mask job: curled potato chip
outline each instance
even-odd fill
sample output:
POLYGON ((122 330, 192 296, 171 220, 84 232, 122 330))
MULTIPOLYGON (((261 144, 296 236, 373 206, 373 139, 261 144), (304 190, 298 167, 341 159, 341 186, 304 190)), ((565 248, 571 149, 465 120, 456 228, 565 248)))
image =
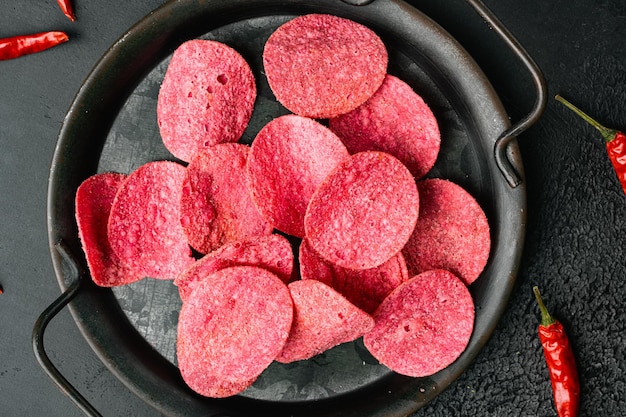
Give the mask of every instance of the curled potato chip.
POLYGON ((177 286, 182 300, 185 301, 196 284, 218 270, 233 266, 256 266, 266 269, 275 274, 285 283, 289 282, 293 275, 294 257, 291 243, 283 236, 276 234, 266 236, 257 236, 244 240, 229 243, 206 255, 177 276, 174 282, 177 286))
POLYGON ((75 201, 76 217, 79 235, 93 282, 100 286, 111 287, 128 284, 143 278, 141 274, 126 266, 113 251, 109 243, 107 225, 112 205, 117 192, 126 178, 125 174, 108 172, 93 175, 81 183, 77 190, 75 201))
POLYGON ((351 153, 373 150, 388 152, 403 162, 415 178, 421 178, 435 165, 440 147, 440 134, 437 120, 429 107, 419 95, 405 82, 391 75, 387 75, 382 85, 371 98, 354 110, 346 114, 333 118, 329 122, 329 128, 338 135, 351 153))
POLYGON ((362 270, 356 270, 343 268, 326 261, 314 252, 306 241, 303 241, 299 249, 300 274, 302 279, 314 279, 325 283, 340 293, 356 306, 368 313, 373 313, 387 295, 400 284, 408 279, 408 273, 404 257, 399 253, 378 267, 362 270))
POLYGON ((340 294, 324 283, 316 280, 298 280, 289 284, 289 289, 294 305, 294 317, 290 334, 281 352, 276 358, 277 362, 287 363, 310 358, 340 344, 355 340, 370 330, 374 326, 374 321, 370 315, 356 307, 340 294))

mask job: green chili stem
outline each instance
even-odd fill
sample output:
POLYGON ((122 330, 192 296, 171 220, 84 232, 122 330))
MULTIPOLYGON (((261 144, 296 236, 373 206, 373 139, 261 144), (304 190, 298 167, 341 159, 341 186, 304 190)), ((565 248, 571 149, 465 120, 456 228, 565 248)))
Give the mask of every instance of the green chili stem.
POLYGON ((551 315, 547 309, 543 301, 538 287, 534 285, 533 291, 541 312, 541 324, 544 326, 548 326, 555 323, 556 321, 551 315))
POLYGON ((584 120, 594 127, 601 133, 607 143, 613 140, 618 132, 617 130, 608 128, 602 125, 601 124, 564 98, 557 94, 555 97, 555 99, 563 104, 584 120))

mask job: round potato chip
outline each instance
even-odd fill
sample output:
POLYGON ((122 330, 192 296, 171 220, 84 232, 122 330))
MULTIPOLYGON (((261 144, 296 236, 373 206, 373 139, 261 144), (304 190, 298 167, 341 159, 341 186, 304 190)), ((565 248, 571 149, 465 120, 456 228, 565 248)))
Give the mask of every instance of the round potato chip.
POLYGON ((440 134, 437 121, 431 110, 421 97, 405 82, 391 75, 387 75, 382 85, 370 99, 353 111, 330 120, 329 127, 340 137, 350 153, 354 153, 371 150, 376 150, 388 152, 403 162, 416 178, 422 178, 434 165, 440 150, 440 134))
POLYGON ((256 97, 256 86, 253 73, 246 61, 237 51, 220 42, 208 40, 190 40, 180 45, 173 54, 159 91, 157 106, 157 118, 160 132, 164 145, 173 155, 182 160, 188 162, 201 150, 219 143, 238 141, 247 127, 252 114, 256 97))
POLYGON ((339 165, 323 182, 313 196, 306 212, 305 221, 306 237, 313 250, 328 261, 345 268, 358 270, 374 268, 382 264, 400 252, 409 238, 417 222, 420 198, 414 179, 406 167, 396 158, 386 153, 375 151, 356 153, 339 165))
POLYGON ((248 183, 254 200, 260 213, 277 229, 292 236, 304 237, 304 217, 307 206, 314 192, 322 181, 338 164, 350 155, 338 137, 323 125, 311 119, 295 115, 286 115, 274 119, 262 128, 253 141, 247 167, 248 183))
POLYGON ((180 200, 182 192, 182 185, 186 170, 181 164, 168 161, 156 161, 144 164, 131 173, 122 184, 113 202, 108 223, 108 234, 110 245, 117 256, 130 268, 143 276, 159 279, 173 279, 182 271, 195 262, 180 222, 180 200))
POLYGON ((246 145, 235 143, 224 143, 215 145, 196 154, 188 166, 183 184, 181 203, 181 223, 188 237, 189 243, 194 249, 203 254, 208 253, 227 243, 258 235, 269 235, 274 227, 261 216, 252 200, 246 177, 246 165, 249 149, 246 145))
POLYGON ((464 189, 454 182, 443 179, 427 179, 417 182, 421 198, 419 220, 407 244, 403 250, 410 276, 433 269, 446 269, 458 276, 468 285, 476 280, 485 267, 489 257, 491 242, 489 225, 486 215, 475 199, 464 189))
POLYGON ((198 284, 182 307, 179 316, 177 342, 177 352, 178 366, 184 380, 191 389, 204 396, 218 398, 232 396, 246 389, 273 361, 283 348, 291 327, 293 316, 293 304, 287 286, 273 274, 261 268, 246 266, 238 266, 219 270, 198 284))
POLYGON ((458 358, 465 349, 472 334, 475 314, 473 300, 465 284, 453 274, 444 270, 432 270, 416 276, 403 283, 386 298, 374 314, 375 327, 364 336, 364 344, 373 356, 383 364, 395 372, 412 377, 422 377, 431 375, 445 368, 458 358))
POLYGON ((280 26, 268 39, 263 52, 263 63, 269 84, 278 101, 293 113, 312 118, 327 118, 334 117, 352 110, 367 100, 381 86, 387 70, 388 54, 382 40, 370 29, 356 22, 335 16, 322 14, 308 14, 294 19, 280 26))

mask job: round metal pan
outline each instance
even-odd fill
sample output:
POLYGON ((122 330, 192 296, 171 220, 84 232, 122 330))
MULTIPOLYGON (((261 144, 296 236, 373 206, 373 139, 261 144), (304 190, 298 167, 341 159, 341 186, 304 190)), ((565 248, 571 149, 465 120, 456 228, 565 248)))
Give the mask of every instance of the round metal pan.
MULTIPOLYGON (((493 245, 489 262, 481 277, 469 287, 476 304, 475 328, 469 344, 462 356, 447 368, 428 378, 410 378, 397 375, 379 364, 366 352, 360 341, 342 345, 311 360, 288 365, 273 364, 250 389, 240 395, 222 400, 203 398, 186 387, 176 367, 175 348, 176 325, 180 300, 175 286, 170 282, 146 279, 129 286, 112 289, 98 288, 87 278, 69 308, 83 335, 104 363, 130 389, 162 413, 173 416, 405 416, 432 400, 467 368, 489 338, 505 308, 519 265, 524 240, 526 198, 524 184, 511 188, 494 159, 494 144, 509 127, 509 119, 492 87, 475 62, 448 33, 422 13, 398 0, 377 0, 362 6, 336 0, 231 0, 227 2, 182 0, 165 4, 134 26, 108 50, 86 79, 69 110, 61 131, 50 172, 48 205, 49 235, 53 263, 61 289, 67 289, 67 263, 55 248, 60 241, 77 257, 80 270, 88 271, 80 247, 74 215, 74 199, 77 186, 90 175, 107 170, 128 173, 147 161, 173 158, 162 145, 156 122, 156 96, 171 54, 181 42, 194 38, 216 39, 232 46, 246 58, 256 74, 259 96, 253 117, 242 141, 250 143, 261 126, 275 116, 287 112, 274 99, 262 72, 261 53, 266 38, 282 23, 300 14, 329 13, 361 22, 379 34, 389 50, 389 72, 408 82, 430 105, 440 124, 443 139, 440 156, 429 176, 447 178, 459 183, 477 198, 489 218, 493 245)), ((523 179, 523 169, 515 139, 507 142, 506 156, 515 167, 519 179, 523 179)))

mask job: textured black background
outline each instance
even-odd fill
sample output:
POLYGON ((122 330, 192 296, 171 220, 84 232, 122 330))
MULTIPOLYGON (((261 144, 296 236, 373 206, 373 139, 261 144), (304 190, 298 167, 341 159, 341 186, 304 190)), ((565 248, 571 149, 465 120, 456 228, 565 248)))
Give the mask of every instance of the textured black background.
MULTIPOLYGON (((517 284, 501 322, 474 364, 449 388, 415 416, 555 416, 547 372, 536 333, 538 313, 530 288, 539 284, 547 303, 569 332, 577 356, 582 385, 581 416, 617 416, 626 414, 625 302, 626 288, 626 199, 611 169, 601 137, 551 98, 559 92, 608 125, 626 130, 626 3, 621 0, 485 0, 488 5, 532 55, 545 74, 549 90, 548 108, 539 122, 519 138, 525 167, 528 197, 528 221, 526 243, 517 284)), ((58 391, 36 363, 30 344, 32 327, 39 313, 60 294, 49 257, 46 227, 47 178, 59 128, 73 98, 87 74, 106 49, 134 23, 164 2, 160 0, 73 0, 79 21, 72 23, 63 16, 54 1, 12 2, 0 1, 0 37, 55 29, 68 31, 72 42, 44 53, 0 63, 0 281, 5 293, 0 296, 0 414, 8 416, 80 416, 79 410, 58 391)), ((514 121, 531 109, 535 93, 524 69, 480 18, 461 0, 411 0, 413 4, 440 23, 469 50, 491 80, 514 121)), ((50 324, 45 346, 63 372, 105 416, 154 416, 159 414, 131 393, 102 365, 80 334, 66 310, 50 324)))

